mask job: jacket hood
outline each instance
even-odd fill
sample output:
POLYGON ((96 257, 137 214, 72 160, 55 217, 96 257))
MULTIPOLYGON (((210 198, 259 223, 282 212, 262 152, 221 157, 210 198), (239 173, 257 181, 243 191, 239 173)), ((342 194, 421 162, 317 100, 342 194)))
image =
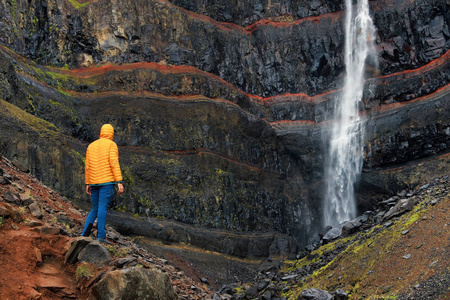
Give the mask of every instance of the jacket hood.
POLYGON ((104 124, 101 128, 100 134, 100 138, 106 138, 112 140, 113 140, 114 134, 114 129, 112 125, 108 124, 104 124))

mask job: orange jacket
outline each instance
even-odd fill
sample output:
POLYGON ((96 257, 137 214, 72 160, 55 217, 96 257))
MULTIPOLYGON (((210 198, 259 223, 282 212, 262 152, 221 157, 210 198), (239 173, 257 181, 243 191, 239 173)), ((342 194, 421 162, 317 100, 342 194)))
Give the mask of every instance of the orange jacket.
POLYGON ((99 139, 91 143, 88 147, 86 152, 85 171, 85 184, 95 184, 114 183, 122 181, 122 176, 119 161, 118 148, 115 142, 113 142, 114 130, 110 124, 106 124, 102 126, 99 139))

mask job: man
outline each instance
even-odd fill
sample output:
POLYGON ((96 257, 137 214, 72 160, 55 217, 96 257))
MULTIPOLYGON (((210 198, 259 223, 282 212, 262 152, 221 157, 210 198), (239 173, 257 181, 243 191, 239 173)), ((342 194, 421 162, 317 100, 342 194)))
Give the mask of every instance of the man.
POLYGON ((106 220, 109 203, 113 197, 115 184, 117 184, 119 194, 123 194, 124 190, 122 183, 122 176, 119 161, 118 148, 116 144, 113 140, 114 132, 114 128, 109 123, 102 126, 100 133, 100 138, 89 145, 86 152, 85 171, 85 176, 86 190, 87 194, 91 195, 92 209, 87 217, 82 234, 82 236, 89 236, 94 222, 97 218, 98 230, 97 238, 100 242, 109 243, 106 239, 106 220))

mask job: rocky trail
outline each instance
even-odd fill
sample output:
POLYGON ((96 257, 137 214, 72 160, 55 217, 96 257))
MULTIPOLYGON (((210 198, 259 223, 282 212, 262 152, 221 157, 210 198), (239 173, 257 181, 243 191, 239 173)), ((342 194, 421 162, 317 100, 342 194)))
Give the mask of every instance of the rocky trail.
MULTIPOLYGON (((73 241, 77 240, 82 228, 85 212, 81 211, 69 201, 44 185, 30 175, 21 171, 22 165, 15 161, 11 162, 1 156, 0 163, 0 193, 1 197, 0 208, 0 263, 2 267, 0 278, 0 299, 87 299, 91 293, 92 286, 110 271, 136 266, 146 269, 156 269, 167 275, 171 282, 177 299, 209 299, 213 293, 202 283, 186 276, 181 270, 177 269, 166 260, 155 256, 136 246, 129 238, 122 236, 109 227, 109 236, 114 241, 114 245, 104 247, 88 238, 89 243, 98 244, 98 248, 108 249, 104 257, 95 252, 86 254, 83 262, 78 261, 74 264, 69 263, 67 254, 73 241)), ((98 297, 94 299, 114 299, 98 297)))

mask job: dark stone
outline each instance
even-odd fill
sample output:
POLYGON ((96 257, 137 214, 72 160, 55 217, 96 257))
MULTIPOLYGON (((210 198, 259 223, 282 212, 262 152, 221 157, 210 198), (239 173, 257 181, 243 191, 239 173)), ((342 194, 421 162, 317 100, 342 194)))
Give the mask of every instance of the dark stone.
POLYGON ((3 200, 9 203, 11 203, 15 205, 20 205, 20 199, 14 194, 9 191, 7 191, 2 194, 2 196, 3 200))
POLYGON ((98 241, 95 240, 86 245, 79 253, 78 257, 78 261, 84 262, 88 262, 97 266, 101 267, 110 263, 111 261, 111 255, 105 247, 101 245, 98 241))
POLYGON ((271 291, 267 291, 263 293, 261 297, 262 297, 263 300, 269 300, 273 299, 273 292, 271 291))
POLYGON ((114 265, 118 268, 123 268, 125 266, 129 266, 134 263, 138 261, 137 260, 135 257, 126 257, 114 261, 114 265))
POLYGON ((396 203, 397 204, 393 207, 384 215, 383 220, 387 220, 396 216, 398 216, 404 213, 413 209, 414 205, 412 198, 407 198, 409 199, 402 199, 396 203))
POLYGON ((263 290, 269 285, 270 281, 271 280, 263 280, 259 282, 258 285, 257 289, 258 291, 259 292, 263 290))
POLYGON ((256 284, 254 284, 244 292, 245 296, 248 298, 253 299, 259 296, 258 289, 258 285, 256 284))
POLYGON ((29 169, 27 168, 21 163, 17 160, 12 160, 12 164, 18 169, 22 172, 27 173, 29 172, 29 169))
POLYGON ((86 237, 79 237, 72 241, 70 249, 68 251, 65 255, 65 263, 72 264, 74 264, 78 262, 78 258, 79 254, 84 247, 88 244, 93 241, 92 238, 86 237))
POLYGON ((325 234, 330 230, 332 229, 332 226, 328 226, 330 225, 326 226, 319 234, 319 237, 322 239, 325 234))
POLYGON ((307 289, 301 292, 297 300, 332 300, 333 298, 333 296, 326 291, 314 288, 310 288, 312 289, 307 289))
POLYGON ((141 299, 156 300, 164 299, 167 300, 175 300, 176 296, 169 277, 167 274, 155 269, 150 270, 140 267, 134 267, 130 268, 108 272, 97 284, 93 286, 91 294, 91 299, 106 300, 120 299, 127 300, 141 299))
POLYGON ((47 226, 43 225, 45 226, 35 227, 31 230, 33 230, 37 232, 42 235, 56 235, 60 234, 61 230, 59 227, 47 226))
POLYGON ((334 292, 334 298, 332 299, 337 300, 345 300, 349 299, 348 293, 341 289, 339 289, 334 292))
POLYGON ((323 243, 327 243, 338 238, 342 235, 342 228, 341 226, 337 226, 335 227, 334 227, 327 232, 322 239, 325 242, 323 243))

